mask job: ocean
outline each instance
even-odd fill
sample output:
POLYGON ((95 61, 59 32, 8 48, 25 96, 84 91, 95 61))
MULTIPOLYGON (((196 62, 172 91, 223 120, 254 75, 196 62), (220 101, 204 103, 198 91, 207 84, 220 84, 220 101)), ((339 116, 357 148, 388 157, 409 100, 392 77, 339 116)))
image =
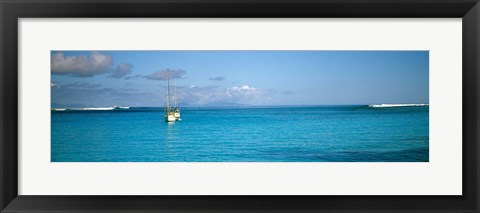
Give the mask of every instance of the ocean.
POLYGON ((181 114, 182 120, 172 123, 164 122, 164 108, 133 108, 117 110, 79 110, 51 111, 51 162, 58 162, 429 162, 429 106, 414 106, 380 105, 373 107, 365 105, 353 106, 309 106, 287 107, 226 107, 182 108, 181 114))

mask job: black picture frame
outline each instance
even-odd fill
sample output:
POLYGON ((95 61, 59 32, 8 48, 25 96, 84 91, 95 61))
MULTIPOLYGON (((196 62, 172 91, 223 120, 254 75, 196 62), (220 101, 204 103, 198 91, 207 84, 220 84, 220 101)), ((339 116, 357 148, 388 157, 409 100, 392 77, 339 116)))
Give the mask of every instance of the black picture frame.
POLYGON ((141 1, 129 0, 110 1, 106 0, 0 0, 1 35, 0 46, 1 51, 0 94, 0 206, 1 212, 193 212, 367 212, 479 212, 479 130, 479 99, 480 5, 477 0, 282 0, 145 0, 141 1), (18 195, 18 61, 18 18, 71 18, 87 18, 179 17, 216 17, 220 18, 243 17, 271 18, 284 17, 320 17, 379 18, 389 17, 408 18, 434 18, 455 17, 462 18, 463 66, 462 76, 463 120, 463 169, 463 196, 457 196, 26 196, 18 195))

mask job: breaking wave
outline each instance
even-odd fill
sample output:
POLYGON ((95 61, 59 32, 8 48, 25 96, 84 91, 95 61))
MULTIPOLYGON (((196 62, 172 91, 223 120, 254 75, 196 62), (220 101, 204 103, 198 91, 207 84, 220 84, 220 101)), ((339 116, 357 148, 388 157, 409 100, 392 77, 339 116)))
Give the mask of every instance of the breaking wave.
POLYGON ((96 107, 78 108, 54 108, 51 110, 56 111, 98 111, 115 110, 127 110, 131 108, 129 107, 123 107, 116 106, 112 107, 96 107))
POLYGON ((116 108, 112 107, 101 107, 95 108, 91 107, 93 108, 84 108, 84 110, 112 110, 116 108))
POLYGON ((64 108, 58 108, 54 109, 51 110, 55 111, 65 111, 68 109, 64 108))
POLYGON ((391 107, 406 107, 423 106, 429 106, 429 104, 372 104, 367 106, 374 108, 391 107))

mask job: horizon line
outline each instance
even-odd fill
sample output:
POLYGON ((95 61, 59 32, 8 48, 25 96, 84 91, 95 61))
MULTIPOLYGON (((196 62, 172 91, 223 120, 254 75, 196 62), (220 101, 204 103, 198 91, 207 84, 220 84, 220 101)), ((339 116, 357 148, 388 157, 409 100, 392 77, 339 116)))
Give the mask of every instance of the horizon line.
MULTIPOLYGON (((431 105, 428 103, 372 103, 370 104, 300 104, 278 105, 196 105, 180 106, 177 107, 181 108, 186 108, 207 107, 289 107, 312 106, 359 106, 382 105, 431 105)), ((51 107, 51 109, 74 109, 95 108, 103 108, 118 107, 141 108, 165 108, 162 106, 127 106, 115 105, 113 106, 101 106, 79 107, 51 107)))

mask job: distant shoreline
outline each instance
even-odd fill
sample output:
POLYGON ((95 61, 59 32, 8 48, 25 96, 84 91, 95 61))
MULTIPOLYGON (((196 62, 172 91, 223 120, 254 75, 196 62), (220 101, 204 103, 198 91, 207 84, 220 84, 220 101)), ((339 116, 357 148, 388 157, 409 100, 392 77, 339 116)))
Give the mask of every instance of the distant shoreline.
MULTIPOLYGON (((252 109, 261 108, 293 108, 316 107, 354 107, 356 106, 361 107, 380 108, 401 107, 420 107, 429 106, 429 104, 339 104, 337 105, 334 104, 330 105, 239 105, 211 106, 190 106, 180 107, 183 109, 243 109, 254 108, 252 109)), ((73 108, 63 107, 51 108, 51 111, 123 111, 145 109, 162 109, 165 107, 152 106, 154 107, 148 107, 91 107, 79 108, 77 107, 73 108)))

